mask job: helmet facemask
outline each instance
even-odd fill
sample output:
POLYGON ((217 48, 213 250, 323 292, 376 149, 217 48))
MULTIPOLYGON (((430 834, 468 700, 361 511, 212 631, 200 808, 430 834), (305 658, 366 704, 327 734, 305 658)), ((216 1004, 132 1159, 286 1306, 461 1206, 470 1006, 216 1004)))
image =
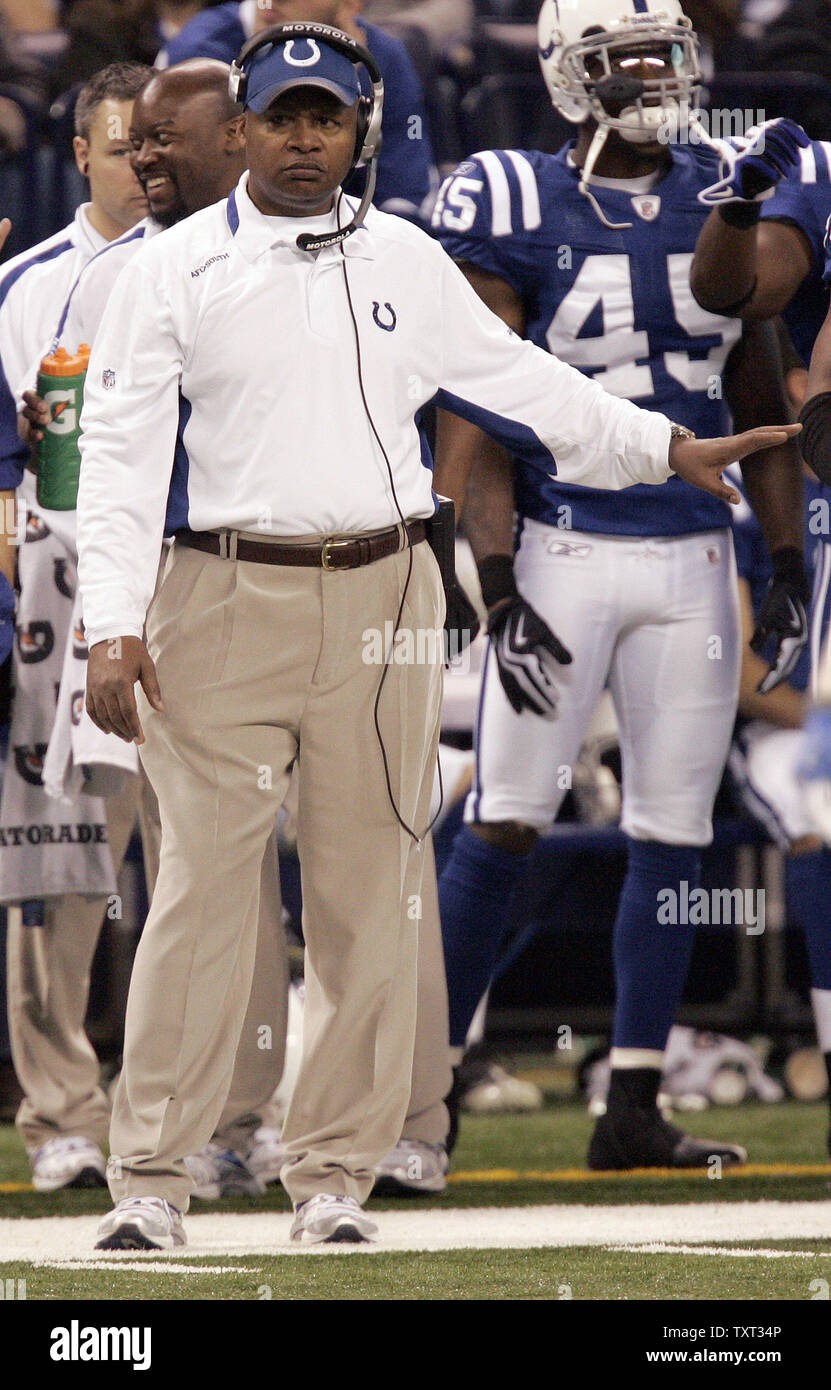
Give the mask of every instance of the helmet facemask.
POLYGON ((584 113, 633 143, 648 143, 662 129, 667 143, 677 136, 679 128, 696 106, 701 78, 696 37, 688 23, 673 25, 651 20, 642 24, 635 21, 621 29, 584 34, 580 40, 564 49, 559 63, 565 90, 581 107, 584 113), (642 77, 642 66, 654 65, 655 77, 642 77), (633 69, 628 83, 627 66, 633 69))

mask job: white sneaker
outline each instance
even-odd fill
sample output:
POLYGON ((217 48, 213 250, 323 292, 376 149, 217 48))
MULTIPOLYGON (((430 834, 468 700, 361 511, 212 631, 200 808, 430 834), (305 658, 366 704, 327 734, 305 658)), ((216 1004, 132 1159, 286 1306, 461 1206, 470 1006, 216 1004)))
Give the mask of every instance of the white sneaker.
POLYGON ((187 1244, 180 1211, 164 1199, 145 1196, 123 1199, 101 1222, 98 1229, 99 1238, 94 1249, 115 1250, 124 1249, 133 1250, 166 1249, 187 1244))
POLYGON ((512 1075, 496 1062, 471 1063, 468 1083, 462 1094, 460 1102, 462 1110, 477 1114, 520 1113, 537 1111, 543 1107, 544 1099, 541 1089, 535 1084, 512 1075))
POLYGON ((222 1149, 216 1143, 209 1143, 201 1152, 186 1157, 184 1161, 194 1184, 192 1196, 205 1201, 215 1201, 222 1197, 237 1196, 262 1195, 265 1191, 265 1183, 252 1172, 241 1155, 230 1149, 222 1149))
POLYGON ((267 1185, 279 1182, 281 1168, 286 1163, 286 1155, 281 1140, 281 1131, 273 1126, 261 1126, 254 1133, 245 1160, 248 1169, 259 1178, 262 1183, 267 1185))
POLYGON ((433 1194, 442 1193, 446 1189, 449 1160, 444 1146, 430 1144, 423 1141, 403 1139, 396 1146, 375 1168, 376 1178, 373 1195, 410 1195, 416 1193, 433 1194))
POLYGON ((301 1204, 296 1210, 295 1219, 291 1228, 291 1240, 303 1243, 365 1243, 377 1236, 378 1228, 363 1211, 358 1202, 354 1198, 321 1193, 301 1204))
POLYGON ((89 1188, 106 1186, 106 1165, 103 1153, 95 1143, 83 1136, 56 1136, 31 1153, 33 1187, 39 1192, 50 1192, 64 1188, 89 1188))

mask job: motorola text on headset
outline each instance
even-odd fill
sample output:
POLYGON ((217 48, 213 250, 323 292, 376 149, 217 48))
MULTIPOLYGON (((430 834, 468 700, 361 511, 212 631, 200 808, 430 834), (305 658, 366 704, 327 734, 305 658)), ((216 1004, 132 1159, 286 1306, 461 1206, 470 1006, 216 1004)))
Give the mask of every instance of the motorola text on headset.
POLYGON ((384 93, 383 77, 376 61, 370 52, 345 32, 325 24, 306 22, 290 22, 271 27, 252 37, 243 47, 231 66, 229 93, 232 100, 244 105, 248 86, 248 72, 246 68, 254 54, 267 46, 297 40, 319 40, 355 64, 366 67, 372 87, 372 96, 359 98, 357 132, 353 167, 368 166, 366 186, 359 205, 349 223, 335 232, 322 235, 302 234, 296 239, 300 250, 312 252, 339 245, 361 225, 374 195, 377 176, 377 161, 380 151, 384 93))

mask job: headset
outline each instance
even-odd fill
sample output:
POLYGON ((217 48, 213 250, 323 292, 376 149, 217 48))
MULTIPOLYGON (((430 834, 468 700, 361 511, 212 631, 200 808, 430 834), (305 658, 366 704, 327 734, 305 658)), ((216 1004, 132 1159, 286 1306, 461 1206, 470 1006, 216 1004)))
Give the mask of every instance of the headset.
POLYGON ((362 199, 350 223, 335 232, 319 236, 304 234, 297 238, 299 249, 312 252, 340 244, 361 225, 374 195, 377 173, 377 160, 381 150, 384 91, 383 76, 373 55, 347 33, 329 25, 307 22, 290 22, 270 27, 248 40, 232 63, 229 81, 229 95, 233 101, 244 105, 248 87, 248 74, 246 67, 255 53, 268 46, 298 40, 321 41, 354 64, 366 67, 372 87, 372 96, 360 96, 358 103, 356 142, 352 168, 368 166, 366 186, 362 199))

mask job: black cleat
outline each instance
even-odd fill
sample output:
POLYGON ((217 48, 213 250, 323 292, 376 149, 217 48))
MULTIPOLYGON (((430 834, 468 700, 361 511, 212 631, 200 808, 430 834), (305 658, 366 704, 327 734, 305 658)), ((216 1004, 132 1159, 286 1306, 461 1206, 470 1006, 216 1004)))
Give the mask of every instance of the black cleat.
POLYGON ((63 1185, 65 1189, 85 1189, 102 1188, 107 1186, 106 1178, 96 1168, 88 1167, 81 1170, 73 1180, 63 1185))
POLYGON ((587 1165, 591 1171, 621 1171, 643 1168, 661 1168, 690 1169, 707 1167, 717 1158, 723 1167, 739 1166, 747 1161, 747 1151, 740 1146, 713 1140, 699 1139, 686 1134, 665 1120, 658 1109, 625 1108, 608 1111, 598 1119, 589 1145, 587 1165))
POLYGON ((98 1241, 94 1248, 98 1250, 158 1250, 162 1247, 146 1237, 137 1227, 131 1224, 125 1224, 116 1232, 98 1241))
POLYGON ((356 1226, 344 1224, 338 1227, 332 1234, 325 1238, 325 1243, 370 1244, 369 1240, 360 1232, 356 1226))

